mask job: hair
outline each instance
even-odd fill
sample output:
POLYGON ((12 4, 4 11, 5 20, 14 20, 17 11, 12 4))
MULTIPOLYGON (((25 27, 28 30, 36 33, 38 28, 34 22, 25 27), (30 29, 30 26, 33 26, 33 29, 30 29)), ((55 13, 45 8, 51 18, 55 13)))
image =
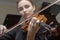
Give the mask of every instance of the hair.
MULTIPOLYGON (((18 3, 23 0, 19 0, 17 1, 17 5, 18 7, 18 3)), ((29 1, 33 4, 31 5, 34 5, 32 1, 33 0, 26 0, 29 1)))

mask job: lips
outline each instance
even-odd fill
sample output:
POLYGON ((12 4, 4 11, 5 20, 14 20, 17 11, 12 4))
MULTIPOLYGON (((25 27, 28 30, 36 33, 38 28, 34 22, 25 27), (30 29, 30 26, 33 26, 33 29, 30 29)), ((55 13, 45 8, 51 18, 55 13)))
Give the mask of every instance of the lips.
POLYGON ((24 17, 29 18, 31 14, 29 13, 24 13, 24 17))

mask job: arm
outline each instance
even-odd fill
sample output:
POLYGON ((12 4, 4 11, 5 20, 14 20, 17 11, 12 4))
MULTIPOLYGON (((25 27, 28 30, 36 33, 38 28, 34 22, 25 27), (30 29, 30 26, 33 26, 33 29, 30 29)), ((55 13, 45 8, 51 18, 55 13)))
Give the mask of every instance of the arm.
POLYGON ((30 22, 28 28, 27 36, 27 40, 35 40, 35 36, 37 32, 40 28, 38 23, 36 22, 37 20, 33 18, 30 22))
POLYGON ((27 34, 27 40, 35 40, 35 33, 29 32, 27 34))
POLYGON ((21 27, 17 27, 15 28, 7 33, 5 33, 2 37, 1 35, 0 40, 14 40, 17 30, 21 27))

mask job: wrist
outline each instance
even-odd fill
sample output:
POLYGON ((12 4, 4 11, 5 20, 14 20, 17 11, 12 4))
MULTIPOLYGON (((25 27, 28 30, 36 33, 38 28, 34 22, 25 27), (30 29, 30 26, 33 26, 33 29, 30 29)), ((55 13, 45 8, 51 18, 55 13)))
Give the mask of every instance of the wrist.
POLYGON ((27 35, 27 40, 35 40, 35 33, 32 33, 28 32, 27 35))

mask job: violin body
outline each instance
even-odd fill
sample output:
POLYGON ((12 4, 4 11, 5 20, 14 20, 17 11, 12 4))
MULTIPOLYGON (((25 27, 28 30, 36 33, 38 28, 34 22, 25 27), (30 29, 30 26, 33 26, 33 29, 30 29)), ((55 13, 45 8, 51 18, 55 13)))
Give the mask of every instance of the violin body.
MULTIPOLYGON (((37 14, 37 13, 33 16, 37 18, 37 20, 38 20, 45 23, 47 20, 47 18, 43 15, 37 14)), ((21 28, 25 31, 27 31, 28 26, 30 22, 28 19, 22 26, 21 28)), ((37 26, 38 26, 38 25, 37 24, 37 26)))

